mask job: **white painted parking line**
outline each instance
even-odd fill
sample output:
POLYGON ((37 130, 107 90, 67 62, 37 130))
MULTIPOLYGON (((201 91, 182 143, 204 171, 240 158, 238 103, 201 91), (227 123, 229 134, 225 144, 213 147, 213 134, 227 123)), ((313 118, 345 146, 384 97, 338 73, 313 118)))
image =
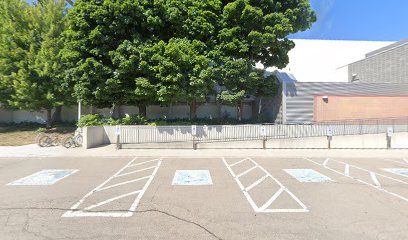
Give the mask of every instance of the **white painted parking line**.
POLYGON ((403 157, 402 161, 390 159, 381 159, 379 160, 390 162, 396 163, 404 165, 408 165, 408 161, 404 158, 403 157))
POLYGON ((378 180, 376 176, 376 173, 372 172, 370 172, 370 176, 374 184, 375 185, 379 187, 381 187, 381 185, 378 180))
POLYGON ((281 213, 310 212, 305 205, 290 191, 279 181, 260 165, 255 161, 249 158, 246 158, 232 164, 228 164, 225 158, 222 158, 223 161, 230 173, 234 178, 247 200, 255 212, 270 213, 281 213), (257 186, 268 178, 272 179, 279 187, 277 191, 273 193, 272 197, 267 201, 260 206, 257 205, 254 200, 251 196, 249 191, 257 186), (300 208, 269 208, 271 204, 277 200, 282 193, 286 193, 293 198, 294 201, 298 204, 300 208), (239 178, 246 174, 247 174, 256 168, 260 169, 265 175, 251 184, 247 187, 244 186, 239 178), (254 166, 249 169, 238 175, 233 171, 231 167, 243 162, 248 161, 254 165, 254 166))
POLYGON ((152 166, 150 167, 149 167, 138 170, 133 171, 118 175, 117 177, 120 177, 136 173, 144 171, 155 168, 157 166, 152 166))
POLYGON ((264 176, 253 183, 249 186, 245 188, 245 191, 249 191, 256 186, 265 180, 270 176, 266 175, 264 176))
MULTIPOLYGON (((331 171, 341 175, 355 180, 359 182, 374 188, 388 194, 408 202, 408 198, 405 197, 393 192, 387 190, 381 187, 376 176, 381 176, 399 183, 407 184, 406 182, 396 179, 380 174, 358 167, 351 165, 350 166, 351 168, 355 168, 367 172, 371 175, 371 173, 374 173, 375 178, 377 179, 378 185, 376 185, 375 181, 374 183, 370 183, 360 179, 351 175, 347 175, 342 172, 336 170, 326 165, 326 166, 311 159, 307 158, 303 158, 303 159, 308 161, 325 168, 331 171)), ((332 160, 345 165, 346 163, 331 159, 332 160)))
POLYGON ((80 170, 74 169, 45 169, 43 170, 35 173, 26 177, 17 180, 7 184, 8 185, 20 185, 41 186, 52 185, 61 180, 79 171, 80 170))
POLYGON ((408 177, 408 168, 384 168, 383 170, 387 172, 388 172, 398 175, 406 177, 408 177))
POLYGON ((101 191, 105 190, 119 186, 125 185, 131 183, 137 182, 142 180, 150 178, 152 176, 149 176, 151 175, 147 176, 131 180, 123 182, 116 184, 111 185, 103 188, 98 189, 97 191, 101 191))
POLYGON ((237 162, 235 162, 234 164, 228 165, 231 167, 239 164, 249 159, 247 158, 241 160, 237 162))
POLYGON ((329 160, 329 158, 326 158, 323 163, 323 166, 326 166, 329 160))
POLYGON ((286 172, 300 182, 315 183, 329 182, 333 181, 328 177, 312 169, 282 169, 286 172))
MULTIPOLYGON (((379 173, 373 172, 375 175, 383 177, 391 180, 396 181, 403 184, 408 184, 408 182, 403 181, 398 179, 393 178, 379 173)), ((371 174, 372 171, 353 165, 350 165, 350 167, 361 170, 362 171, 367 172, 367 173, 371 174)), ((332 159, 330 160, 341 164, 346 165, 347 163, 340 161, 332 159)))
POLYGON ((134 158, 112 176, 105 181, 87 194, 75 204, 70 208, 70 210, 63 214, 62 217, 128 217, 132 216, 140 201, 145 192, 155 176, 161 164, 162 160, 160 159, 155 159, 146 161, 139 163, 133 164, 137 158, 134 158), (80 206, 85 205, 86 199, 93 194, 97 194, 99 192, 116 187, 132 183, 148 179, 147 180, 142 189, 119 195, 91 205, 79 208, 80 206), (119 183, 106 186, 110 181, 116 178, 119 178, 127 174, 121 174, 125 169, 153 162, 155 162, 154 167, 145 168, 134 171, 134 173, 144 171, 150 169, 154 169, 150 175, 119 183), (130 207, 128 211, 90 211, 93 209, 126 197, 132 196, 134 194, 136 198, 130 207))
POLYGON ((347 176, 351 175, 350 174, 350 166, 351 165, 347 164, 345 166, 345 173, 343 173, 347 176))

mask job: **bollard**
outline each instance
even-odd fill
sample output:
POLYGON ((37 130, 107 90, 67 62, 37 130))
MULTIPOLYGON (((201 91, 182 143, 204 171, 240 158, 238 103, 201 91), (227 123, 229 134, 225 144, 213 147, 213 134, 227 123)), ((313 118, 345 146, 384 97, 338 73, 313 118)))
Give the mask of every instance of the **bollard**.
POLYGON ((116 143, 116 150, 122 149, 121 148, 120 139, 121 131, 121 127, 122 126, 118 125, 115 127, 116 143))
POLYGON ((331 149, 331 144, 332 136, 327 136, 328 144, 328 149, 331 149))
POLYGON ((263 149, 266 150, 266 144, 267 138, 265 137, 263 137, 263 142, 262 140, 263 144, 263 149))
POLYGON ((386 138, 387 142, 387 149, 390 149, 391 147, 391 140, 393 133, 393 127, 389 127, 388 126, 386 135, 387 139, 386 138))
POLYGON ((117 135, 116 138, 116 150, 117 150, 121 149, 120 140, 120 135, 117 135))
POLYGON ((332 127, 327 127, 326 132, 328 143, 328 149, 331 149, 331 142, 333 134, 333 130, 332 127))
POLYGON ((195 137, 193 134, 193 150, 197 150, 197 143, 195 139, 195 137))
POLYGON ((191 132, 193 145, 193 149, 196 150, 197 150, 197 144, 196 139, 197 131, 197 127, 196 125, 192 125, 191 128, 191 132))

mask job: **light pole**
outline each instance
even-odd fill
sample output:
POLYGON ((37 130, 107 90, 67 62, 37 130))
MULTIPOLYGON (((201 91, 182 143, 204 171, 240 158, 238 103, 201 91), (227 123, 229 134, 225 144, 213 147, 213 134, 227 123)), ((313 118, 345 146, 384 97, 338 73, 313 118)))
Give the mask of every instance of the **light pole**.
POLYGON ((80 120, 82 113, 82 105, 81 101, 78 101, 78 122, 80 120))

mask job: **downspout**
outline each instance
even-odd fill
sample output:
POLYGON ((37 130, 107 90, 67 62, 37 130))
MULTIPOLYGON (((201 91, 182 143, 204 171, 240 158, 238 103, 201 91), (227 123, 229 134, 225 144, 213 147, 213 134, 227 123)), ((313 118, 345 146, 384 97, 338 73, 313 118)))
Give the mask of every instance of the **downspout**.
POLYGON ((285 124, 286 124, 287 120, 286 105, 286 94, 287 90, 286 81, 282 81, 282 123, 285 124))

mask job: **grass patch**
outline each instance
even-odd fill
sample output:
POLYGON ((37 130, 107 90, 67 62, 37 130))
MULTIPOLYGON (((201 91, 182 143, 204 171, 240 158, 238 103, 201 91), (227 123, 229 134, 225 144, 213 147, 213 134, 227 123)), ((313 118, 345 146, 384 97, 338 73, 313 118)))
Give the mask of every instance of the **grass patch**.
POLYGON ((52 128, 46 129, 45 125, 34 123, 21 123, 17 124, 4 124, 0 125, 0 146, 19 146, 36 143, 35 140, 36 136, 41 132, 50 133, 55 133, 63 135, 69 135, 74 133, 76 128, 75 124, 68 123, 58 124, 52 128))

